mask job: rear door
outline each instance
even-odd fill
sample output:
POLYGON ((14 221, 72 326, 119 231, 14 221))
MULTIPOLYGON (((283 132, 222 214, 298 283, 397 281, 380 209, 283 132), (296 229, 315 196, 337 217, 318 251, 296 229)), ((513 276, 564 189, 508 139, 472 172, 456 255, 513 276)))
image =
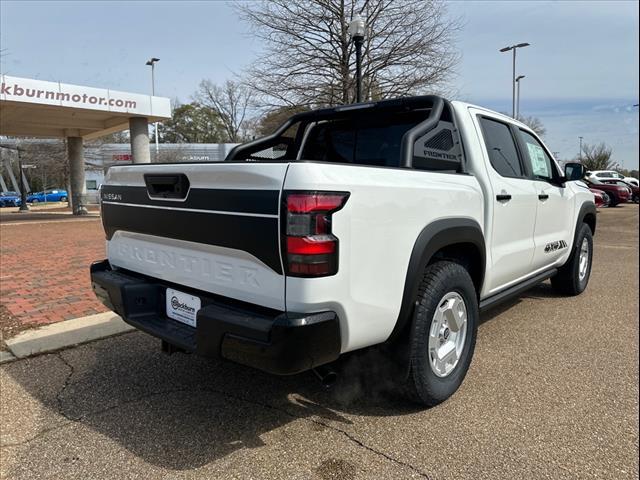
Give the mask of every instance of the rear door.
POLYGON ((107 238, 107 254, 112 266, 126 269, 181 286, 189 287, 219 295, 284 311, 284 278, 281 259, 279 218, 280 194, 288 163, 251 163, 243 162, 212 164, 159 164, 123 166, 110 169, 101 191, 102 219, 107 238))
POLYGON ((535 250, 532 265, 533 270, 543 269, 556 263, 561 257, 567 253, 572 244, 574 202, 572 190, 559 184, 560 174, 555 163, 542 143, 530 132, 519 129, 518 134, 527 168, 536 188, 538 208, 536 213, 534 237, 535 250))
POLYGON ((538 198, 536 188, 526 172, 516 140, 514 130, 509 124, 498 119, 480 115, 478 119, 484 142, 487 168, 492 190, 492 202, 493 217, 489 244, 491 251, 491 268, 487 280, 489 286, 488 295, 507 287, 530 274, 534 249, 534 230, 538 198))

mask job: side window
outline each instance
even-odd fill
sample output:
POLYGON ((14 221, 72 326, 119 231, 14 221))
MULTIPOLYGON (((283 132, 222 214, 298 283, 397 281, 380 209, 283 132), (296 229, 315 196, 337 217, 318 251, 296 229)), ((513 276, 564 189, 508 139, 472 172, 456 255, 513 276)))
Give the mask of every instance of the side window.
POLYGON ((519 159, 516 146, 510 128, 504 123, 486 118, 480 118, 480 122, 483 132, 487 150, 491 164, 496 171, 503 177, 524 177, 523 169, 519 159))
POLYGON ((523 130, 520 130, 520 134, 526 148, 525 157, 527 158, 530 165, 532 174, 535 178, 547 181, 554 179, 556 174, 553 162, 537 139, 529 133, 523 130))

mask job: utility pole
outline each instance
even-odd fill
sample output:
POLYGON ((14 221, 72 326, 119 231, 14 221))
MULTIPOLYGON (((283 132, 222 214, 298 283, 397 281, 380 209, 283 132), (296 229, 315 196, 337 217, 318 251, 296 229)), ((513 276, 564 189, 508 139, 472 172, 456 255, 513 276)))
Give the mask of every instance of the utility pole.
POLYGON ((582 161, 582 149, 583 137, 581 136, 579 136, 579 159, 581 163, 582 161))

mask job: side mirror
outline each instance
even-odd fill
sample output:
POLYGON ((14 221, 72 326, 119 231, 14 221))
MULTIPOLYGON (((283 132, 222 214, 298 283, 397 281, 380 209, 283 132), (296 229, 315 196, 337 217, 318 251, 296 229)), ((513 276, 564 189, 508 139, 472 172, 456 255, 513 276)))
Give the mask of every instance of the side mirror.
POLYGON ((586 171, 585 166, 579 163, 567 163, 564 168, 566 181, 576 181, 581 180, 584 178, 586 171))

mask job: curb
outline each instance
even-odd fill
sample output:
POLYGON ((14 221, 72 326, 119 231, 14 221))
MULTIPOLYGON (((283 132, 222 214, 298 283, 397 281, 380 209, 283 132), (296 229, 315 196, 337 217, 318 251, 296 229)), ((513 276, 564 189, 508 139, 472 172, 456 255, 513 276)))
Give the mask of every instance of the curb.
POLYGON ((134 328, 126 323, 116 314, 112 312, 107 312, 46 325, 40 328, 23 332, 5 341, 10 352, 0 352, 0 363, 8 362, 13 360, 62 349, 134 330, 134 328))
POLYGON ((16 360, 16 357, 12 355, 9 351, 5 351, 4 350, 0 351, 0 364, 6 363, 11 361, 16 360))

